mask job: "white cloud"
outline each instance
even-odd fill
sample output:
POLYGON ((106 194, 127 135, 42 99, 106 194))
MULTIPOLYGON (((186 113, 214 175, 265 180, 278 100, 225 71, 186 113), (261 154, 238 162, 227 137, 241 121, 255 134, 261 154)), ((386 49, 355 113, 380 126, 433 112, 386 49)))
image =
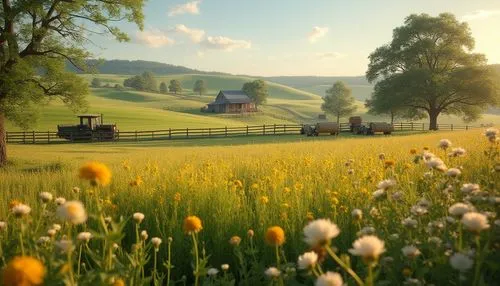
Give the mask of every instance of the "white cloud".
POLYGON ((198 57, 203 58, 205 54, 203 51, 197 51, 197 55, 198 57))
POLYGON ((183 14, 199 14, 200 12, 199 5, 201 2, 201 0, 196 0, 198 1, 194 1, 188 2, 184 4, 179 4, 169 9, 168 14, 170 17, 183 14))
POLYGON ((316 57, 321 60, 326 60, 339 59, 345 57, 345 55, 341 53, 335 52, 325 52, 323 53, 318 53, 317 52, 316 57))
POLYGON ((320 38, 324 37, 327 33, 329 29, 328 27, 324 27, 315 26, 312 30, 308 35, 308 38, 311 43, 313 43, 317 41, 320 38))
POLYGON ((231 51, 235 49, 247 49, 251 48, 251 43, 250 41, 240 40, 236 40, 226 37, 221 36, 217 36, 213 37, 210 36, 202 42, 201 43, 203 46, 209 49, 216 49, 220 50, 231 51))
POLYGON ((462 15, 462 20, 465 21, 477 20, 482 19, 488 18, 493 16, 500 15, 500 10, 476 10, 476 11, 469 13, 463 16, 462 15))
POLYGON ((157 48, 173 44, 174 40, 169 38, 165 33, 157 29, 152 29, 150 30, 140 31, 136 33, 136 38, 137 42, 141 43, 153 48, 157 48))
POLYGON ((204 31, 200 29, 195 29, 189 28, 182 24, 178 24, 177 26, 176 24, 175 30, 177 33, 181 33, 186 35, 190 37, 190 38, 194 43, 198 43, 202 41, 204 36, 205 36, 205 31, 204 31))

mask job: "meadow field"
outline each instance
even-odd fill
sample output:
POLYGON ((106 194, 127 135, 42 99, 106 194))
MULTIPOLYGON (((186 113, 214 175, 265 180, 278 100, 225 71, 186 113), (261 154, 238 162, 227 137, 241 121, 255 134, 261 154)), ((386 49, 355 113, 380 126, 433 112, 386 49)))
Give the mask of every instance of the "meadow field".
POLYGON ((342 280, 348 285, 491 285, 500 280, 499 269, 500 222, 497 217, 499 209, 500 165, 498 134, 492 129, 485 137, 485 130, 476 129, 462 132, 432 132, 414 135, 337 138, 330 137, 308 138, 295 136, 132 143, 62 144, 54 145, 9 145, 10 165, 0 173, 0 219, 0 253, 2 266, 14 267, 11 258, 20 252, 37 258, 37 262, 19 261, 18 265, 31 265, 35 271, 31 278, 46 277, 45 283, 73 285, 192 285, 337 285, 342 280), (327 272, 330 280, 325 281, 316 278, 327 272))

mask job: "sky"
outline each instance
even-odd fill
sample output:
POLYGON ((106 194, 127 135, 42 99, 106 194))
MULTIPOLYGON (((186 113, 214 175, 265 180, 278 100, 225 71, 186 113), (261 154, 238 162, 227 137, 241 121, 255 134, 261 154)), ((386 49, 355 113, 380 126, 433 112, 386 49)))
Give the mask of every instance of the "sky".
POLYGON ((89 47, 96 57, 111 59, 146 60, 184 66, 201 70, 260 76, 283 76, 300 75, 323 76, 349 76, 364 75, 367 68, 369 54, 378 47, 391 41, 393 28, 403 25, 406 16, 416 13, 425 13, 436 16, 444 12, 454 13, 460 21, 467 21, 476 41, 475 52, 485 53, 489 64, 500 63, 500 0, 303 0, 148 0, 145 9, 145 26, 142 32, 135 25, 123 22, 117 26, 129 34, 131 41, 127 43, 118 43, 109 38, 101 37, 94 38, 95 45, 89 47))

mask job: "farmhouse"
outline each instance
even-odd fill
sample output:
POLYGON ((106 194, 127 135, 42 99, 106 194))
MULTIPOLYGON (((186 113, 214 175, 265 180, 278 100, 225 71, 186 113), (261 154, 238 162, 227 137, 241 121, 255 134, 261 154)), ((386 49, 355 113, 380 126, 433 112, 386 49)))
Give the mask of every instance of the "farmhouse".
POLYGON ((252 112, 256 111, 255 105, 244 91, 240 90, 221 90, 218 94, 216 98, 213 102, 208 104, 206 108, 206 112, 221 113, 235 113, 252 112))

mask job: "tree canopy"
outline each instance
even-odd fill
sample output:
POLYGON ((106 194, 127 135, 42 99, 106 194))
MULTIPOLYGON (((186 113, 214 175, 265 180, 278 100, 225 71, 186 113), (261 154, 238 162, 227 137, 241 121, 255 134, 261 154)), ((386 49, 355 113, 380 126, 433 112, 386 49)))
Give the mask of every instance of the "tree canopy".
POLYGON ((5 119, 26 128, 35 120, 34 115, 38 106, 47 102, 49 98, 58 98, 73 110, 84 109, 87 104, 84 96, 88 93, 88 87, 83 79, 65 69, 67 61, 80 70, 89 70, 85 60, 92 56, 84 46, 92 42, 88 38, 93 34, 110 34, 120 41, 128 40, 127 35, 118 28, 119 21, 123 20, 136 23, 142 30, 144 0, 81 0, 77 1, 55 0, 3 0, 0 6, 0 166, 6 162, 5 134, 4 123, 5 119))
POLYGON ((366 76, 370 82, 376 82, 375 90, 370 101, 371 111, 377 113, 397 110, 410 115, 414 112, 428 114, 430 121, 430 129, 437 129, 437 119, 440 114, 452 114, 460 116, 465 120, 469 121, 477 119, 484 110, 499 103, 499 90, 493 78, 492 70, 486 66, 486 60, 483 54, 473 53, 474 41, 467 23, 458 21, 453 14, 444 13, 434 18, 426 14, 411 15, 406 18, 403 26, 394 29, 391 43, 378 48, 369 56, 370 62, 366 76))
POLYGON ((193 90, 194 92, 199 93, 200 96, 207 91, 207 88, 204 80, 200 79, 199 79, 194 83, 193 90))
POLYGON ((262 80, 253 80, 255 81, 245 83, 242 88, 242 89, 250 98, 255 104, 257 106, 262 104, 266 102, 268 95, 268 90, 266 82, 262 80))
POLYGON ((102 80, 99 78, 93 78, 91 84, 92 87, 97 88, 102 86, 102 80))
POLYGON ((175 94, 182 91, 182 86, 180 81, 175 79, 172 79, 170 82, 168 87, 169 91, 174 93, 175 94))
POLYGON ((159 89, 160 93, 167 93, 168 91, 168 90, 167 86, 165 82, 161 82, 160 85, 159 89))
POLYGON ((333 86, 327 90, 326 89, 326 94, 323 98, 323 102, 321 106, 321 109, 326 112, 332 114, 336 117, 338 123, 340 122, 340 118, 351 115, 357 108, 351 89, 346 86, 344 82, 338 81, 333 84, 333 86))
POLYGON ((137 90, 144 91, 157 91, 157 84, 156 80, 154 76, 151 72, 145 72, 140 75, 137 75, 130 78, 125 79, 124 82, 124 86, 133 88, 137 90))

